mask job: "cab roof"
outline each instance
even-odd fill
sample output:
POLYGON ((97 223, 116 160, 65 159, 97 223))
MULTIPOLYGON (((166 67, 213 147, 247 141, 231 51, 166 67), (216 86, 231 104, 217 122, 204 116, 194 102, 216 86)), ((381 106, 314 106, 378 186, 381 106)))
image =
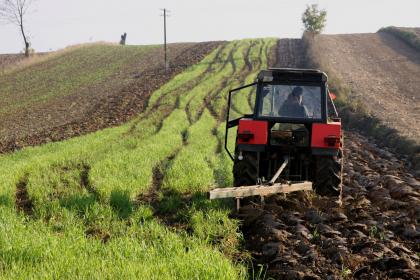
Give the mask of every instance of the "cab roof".
POLYGON ((257 81, 260 82, 299 82, 297 81, 304 82, 327 82, 328 76, 323 72, 319 70, 315 69, 309 69, 287 68, 270 68, 267 70, 263 70, 258 74, 257 81))

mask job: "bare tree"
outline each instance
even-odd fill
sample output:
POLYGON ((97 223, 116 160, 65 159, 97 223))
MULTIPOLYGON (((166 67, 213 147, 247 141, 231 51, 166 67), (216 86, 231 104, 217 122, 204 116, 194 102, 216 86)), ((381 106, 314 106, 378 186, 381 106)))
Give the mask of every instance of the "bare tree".
POLYGON ((34 0, 0 0, 0 20, 7 23, 13 24, 19 27, 22 36, 24 41, 25 49, 25 56, 29 56, 30 44, 29 39, 25 30, 25 18, 30 7, 33 1, 34 0))

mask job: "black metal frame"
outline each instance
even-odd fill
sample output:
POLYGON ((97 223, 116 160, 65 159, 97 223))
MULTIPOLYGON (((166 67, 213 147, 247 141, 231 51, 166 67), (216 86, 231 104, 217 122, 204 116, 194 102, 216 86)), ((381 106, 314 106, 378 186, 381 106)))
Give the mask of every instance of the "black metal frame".
POLYGON ((253 117, 253 115, 244 115, 244 116, 234 120, 230 121, 229 121, 231 102, 231 97, 233 93, 249 87, 259 84, 256 82, 250 84, 242 86, 238 88, 233 89, 229 91, 228 100, 227 115, 226 119, 225 138, 225 149, 232 160, 234 160, 234 158, 228 148, 228 130, 233 127, 237 126, 239 124, 239 120, 243 118, 244 117, 253 117))

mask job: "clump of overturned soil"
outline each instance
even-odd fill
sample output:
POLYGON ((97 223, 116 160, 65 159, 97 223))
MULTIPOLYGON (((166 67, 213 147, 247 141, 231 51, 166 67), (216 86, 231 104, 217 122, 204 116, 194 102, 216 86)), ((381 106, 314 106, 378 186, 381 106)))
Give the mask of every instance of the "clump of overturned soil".
POLYGON ((123 86, 111 85, 106 80, 103 88, 98 84, 91 88, 83 89, 69 96, 51 100, 47 102, 28 106, 25 110, 11 113, 2 117, 0 124, 0 153, 8 152, 20 149, 26 146, 32 146, 54 141, 58 141, 92 132, 108 127, 124 123, 143 111, 151 94, 170 79, 190 66, 197 63, 223 42, 207 42, 203 43, 170 44, 169 51, 171 64, 168 71, 164 70, 160 59, 163 55, 162 50, 157 48, 150 51, 139 59, 138 64, 127 65, 126 69, 121 69, 112 80, 131 80, 123 86))

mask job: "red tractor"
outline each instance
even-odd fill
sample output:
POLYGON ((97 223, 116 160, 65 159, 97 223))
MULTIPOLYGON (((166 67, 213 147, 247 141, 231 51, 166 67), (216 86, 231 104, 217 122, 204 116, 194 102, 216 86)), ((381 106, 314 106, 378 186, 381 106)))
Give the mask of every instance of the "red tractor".
POLYGON ((261 71, 254 83, 234 89, 229 92, 227 119, 226 125, 225 148, 234 163, 233 168, 234 188, 218 189, 210 192, 210 198, 234 197, 239 198, 256 195, 264 196, 269 194, 313 189, 317 194, 324 196, 340 196, 341 188, 343 159, 341 122, 339 118, 333 101, 334 95, 329 93, 326 74, 318 70, 290 69, 271 69, 261 71), (237 127, 236 136, 229 135, 230 129, 237 127), (234 148, 232 142, 236 138, 234 148))

